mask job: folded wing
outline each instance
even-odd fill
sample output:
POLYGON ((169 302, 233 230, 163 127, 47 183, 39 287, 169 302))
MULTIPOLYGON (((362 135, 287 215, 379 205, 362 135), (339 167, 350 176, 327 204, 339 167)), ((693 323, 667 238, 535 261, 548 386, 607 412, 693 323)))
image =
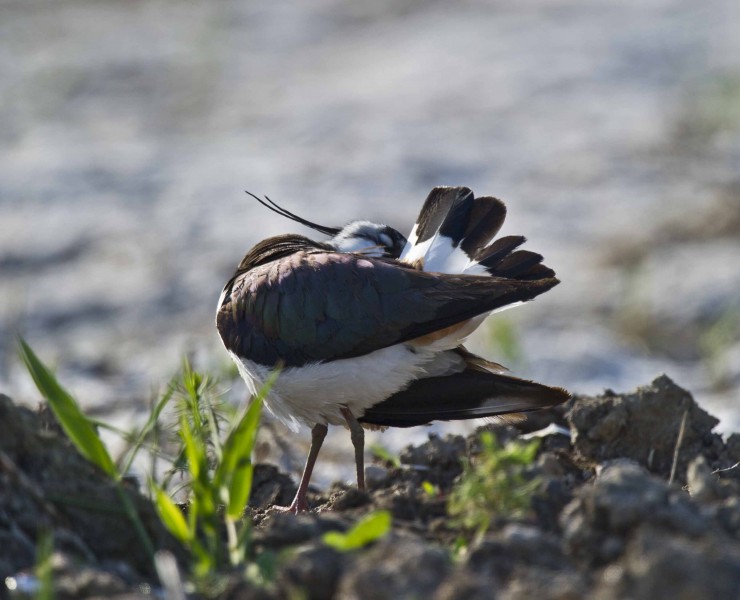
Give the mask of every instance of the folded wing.
POLYGON ((353 254, 306 250, 297 252, 238 274, 223 297, 217 316, 217 327, 227 348, 239 355, 269 367, 281 361, 286 366, 298 366, 313 362, 351 358, 435 332, 512 303, 530 300, 557 284, 558 280, 552 277, 534 280, 520 280, 481 276, 424 273, 388 260, 368 258, 353 254))

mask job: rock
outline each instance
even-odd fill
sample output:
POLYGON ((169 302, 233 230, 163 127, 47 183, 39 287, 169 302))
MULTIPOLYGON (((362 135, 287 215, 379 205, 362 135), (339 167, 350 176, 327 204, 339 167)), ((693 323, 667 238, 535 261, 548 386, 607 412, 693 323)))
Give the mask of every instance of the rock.
POLYGON ((740 433, 732 433, 728 438, 726 442, 727 452, 731 460, 733 460, 735 463, 740 462, 740 433))
POLYGON ((401 481, 390 487, 381 489, 376 492, 374 496, 374 500, 378 508, 391 511, 394 519, 405 521, 414 521, 420 517, 422 502, 420 488, 420 482, 405 481, 401 481))
POLYGON ((241 580, 230 580, 225 590, 218 596, 219 600, 277 600, 285 596, 279 596, 274 592, 247 581, 241 580))
POLYGON ((122 580, 112 573, 87 567, 71 566, 63 572, 54 572, 54 586, 56 595, 60 600, 98 597, 103 598, 116 596, 126 591, 126 586, 122 580))
MULTIPOLYGON (((259 510, 245 511, 257 522, 251 531, 250 555, 275 560, 276 579, 264 588, 244 576, 244 570, 222 571, 223 586, 216 597, 261 600, 289 597, 371 600, 378 598, 472 598, 570 600, 582 599, 732 597, 740 568, 740 482, 732 465, 739 442, 731 435, 726 445, 711 432, 712 418, 703 419, 669 381, 661 377, 651 386, 626 395, 612 394, 573 405, 568 414, 577 436, 578 451, 569 446, 567 436, 546 436, 566 442, 556 447, 540 447, 539 457, 527 470, 538 482, 529 514, 518 521, 508 514, 492 514, 490 530, 474 542, 450 520, 445 507, 463 458, 479 446, 478 436, 434 438, 401 454, 408 467, 379 471, 378 484, 361 493, 355 486, 337 485, 314 499, 320 510, 298 515, 259 510), (697 454, 681 458, 689 491, 667 483, 661 456, 670 446, 666 432, 657 432, 652 455, 643 453, 652 442, 641 419, 651 423, 688 413, 685 441, 697 454), (347 531, 358 519, 377 509, 389 509, 393 516, 393 527, 387 535, 351 552, 339 552, 324 545, 320 537, 327 531, 347 531), (625 448, 622 438, 631 436, 642 430, 643 448, 625 448), (679 396, 679 409, 670 417, 663 405, 672 394, 679 396), (468 552, 453 559, 462 539, 468 552), (421 488, 424 480, 437 482, 431 492, 421 488)), ((12 575, 20 562, 28 568, 35 560, 37 534, 42 526, 54 529, 54 556, 66 556, 67 573, 57 569, 59 597, 84 595, 139 597, 145 593, 138 558, 120 555, 133 542, 98 516, 50 499, 73 484, 95 501, 111 503, 109 481, 76 453, 49 417, 46 421, 0 397, 0 473, 0 574, 12 575)), ((252 503, 259 506, 289 502, 295 490, 289 478, 270 465, 256 465, 252 503)), ((506 427, 503 437, 515 439, 517 430, 506 427)))
POLYGON ((560 477, 564 475, 565 471, 558 458, 553 452, 543 452, 538 456, 536 464, 541 474, 550 477, 560 477))
POLYGON ((722 528, 725 532, 736 540, 740 541, 740 496, 735 496, 727 499, 714 508, 714 517, 716 521, 722 528))
POLYGON ((549 477, 542 477, 539 488, 532 499, 532 508, 537 517, 538 523, 542 528, 548 531, 555 531, 559 529, 558 522, 559 516, 565 506, 572 500, 573 496, 572 486, 568 482, 561 478, 549 477))
POLYGON ((331 509, 341 511, 361 507, 369 504, 371 500, 370 495, 365 491, 360 490, 353 486, 345 490, 332 501, 331 509))
MULTIPOLYGON (((92 566, 80 563, 77 559, 62 552, 54 551, 48 560, 53 584, 53 596, 62 600, 70 600, 80 598, 127 598, 134 599, 151 598, 143 592, 150 587, 144 583, 140 587, 133 586, 112 569, 107 569, 100 565, 92 566)), ((15 589, 14 598, 41 597, 42 580, 31 570, 13 575, 4 581, 7 586, 10 582, 10 589, 15 589)))
POLYGON ((466 600, 497 600, 497 586, 492 584, 490 577, 481 576, 463 569, 457 571, 442 583, 434 596, 434 600, 458 600, 463 598, 466 600))
POLYGON ((558 572, 543 571, 535 568, 524 568, 517 571, 508 586, 497 595, 498 600, 580 600, 591 597, 588 593, 588 587, 583 576, 574 571, 558 572))

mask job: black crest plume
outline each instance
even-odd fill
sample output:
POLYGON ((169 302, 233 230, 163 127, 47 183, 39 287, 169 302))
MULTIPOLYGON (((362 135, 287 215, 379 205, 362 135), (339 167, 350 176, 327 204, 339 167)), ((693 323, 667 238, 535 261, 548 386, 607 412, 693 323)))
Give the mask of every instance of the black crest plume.
POLYGON ((281 207, 265 195, 265 201, 250 192, 245 190, 246 193, 268 209, 280 215, 296 222, 310 228, 330 236, 338 234, 341 230, 340 228, 325 226, 309 221, 281 207))

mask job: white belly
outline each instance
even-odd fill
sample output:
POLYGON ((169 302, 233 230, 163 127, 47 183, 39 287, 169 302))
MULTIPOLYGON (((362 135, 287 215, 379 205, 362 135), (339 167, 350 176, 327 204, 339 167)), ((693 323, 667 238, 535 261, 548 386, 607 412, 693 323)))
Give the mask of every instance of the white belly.
MULTIPOLYGON (((399 344, 358 357, 283 369, 265 401, 267 409, 293 431, 298 431, 301 423, 311 427, 318 423, 337 425, 345 424, 339 409, 346 406, 358 418, 364 414, 365 410, 404 388, 414 379, 428 374, 424 366, 431 365, 435 353, 418 348, 412 350, 405 344, 399 344)), ((231 354, 250 392, 255 395, 271 372, 269 368, 231 354)))

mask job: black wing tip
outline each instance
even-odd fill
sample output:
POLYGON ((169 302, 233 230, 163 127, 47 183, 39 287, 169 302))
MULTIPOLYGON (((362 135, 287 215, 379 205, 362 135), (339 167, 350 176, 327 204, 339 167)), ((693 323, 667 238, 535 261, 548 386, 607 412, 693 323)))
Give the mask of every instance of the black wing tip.
POLYGON ((467 369, 459 373, 447 376, 425 378, 414 381, 406 388, 367 410, 359 420, 372 425, 402 427, 425 425, 435 421, 466 420, 532 412, 557 406, 571 399, 571 394, 562 387, 554 387, 499 373, 483 372, 473 369, 467 369))
POLYGON ((507 211, 505 203, 501 200, 492 196, 475 197, 473 192, 468 186, 436 186, 430 191, 417 220, 419 241, 424 241, 439 231, 441 235, 450 238, 454 246, 460 245, 467 255, 472 258, 493 240, 505 221, 507 211))
POLYGON ((518 282, 521 286, 517 293, 518 299, 513 301, 529 302, 559 285, 560 280, 554 277, 542 279, 520 279, 510 280, 518 282))
POLYGON ((561 283, 561 282, 558 278, 553 276, 553 277, 542 278, 531 280, 522 280, 538 284, 541 288, 543 293, 553 288, 561 283))
POLYGON ((519 279, 503 278, 497 279, 500 281, 507 281, 512 285, 511 294, 511 299, 501 306, 517 302, 525 302, 530 301, 550 290, 559 284, 560 280, 555 277, 548 277, 546 278, 529 279, 525 278, 519 279))
POLYGON ((573 399, 573 395, 566 389, 562 387, 553 387, 552 389, 556 391, 562 398, 552 405, 555 406, 564 403, 573 399))
POLYGON ((547 386, 533 382, 527 381, 530 385, 537 386, 543 393, 543 401, 542 405, 528 411, 522 411, 525 412, 529 412, 536 410, 550 408, 560 405, 572 399, 572 395, 569 391, 562 387, 556 386, 547 386))

